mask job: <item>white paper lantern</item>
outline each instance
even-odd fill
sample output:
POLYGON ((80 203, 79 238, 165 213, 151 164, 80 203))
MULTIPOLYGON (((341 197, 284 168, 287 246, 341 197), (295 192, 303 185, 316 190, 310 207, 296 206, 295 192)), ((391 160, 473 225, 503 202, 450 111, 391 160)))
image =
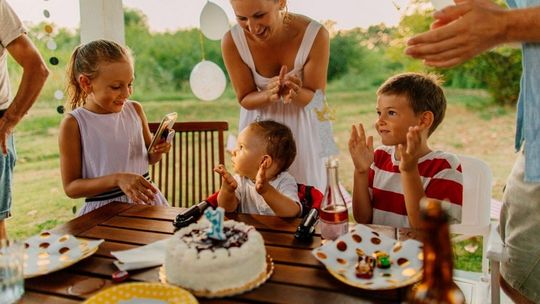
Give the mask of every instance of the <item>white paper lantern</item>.
POLYGON ((214 40, 220 40, 223 36, 229 29, 229 24, 227 16, 224 10, 220 6, 208 0, 202 11, 200 17, 200 29, 205 36, 209 39, 214 40))
POLYGON ((202 100, 208 101, 218 99, 223 93, 226 86, 226 81, 225 74, 218 65, 210 61, 205 60, 198 63, 193 69, 190 75, 190 86, 192 91, 195 96, 202 100))

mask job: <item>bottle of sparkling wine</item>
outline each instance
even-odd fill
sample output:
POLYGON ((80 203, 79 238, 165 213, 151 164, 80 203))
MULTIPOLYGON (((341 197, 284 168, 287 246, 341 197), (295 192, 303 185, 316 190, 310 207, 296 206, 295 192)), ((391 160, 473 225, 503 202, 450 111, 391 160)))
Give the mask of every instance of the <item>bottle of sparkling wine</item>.
POLYGON ((442 206, 441 201, 430 199, 422 199, 420 206, 420 210, 422 218, 422 231, 424 270, 422 281, 412 288, 409 298, 409 303, 423 303, 458 304, 465 303, 465 298, 463 293, 453 280, 453 259, 452 248, 449 235, 449 229, 448 216, 442 206))
POLYGON ((326 163, 327 177, 327 184, 320 210, 320 224, 321 234, 324 239, 336 240, 339 236, 348 232, 348 213, 345 200, 339 186, 338 169, 339 163, 337 159, 333 158, 329 158, 326 163))

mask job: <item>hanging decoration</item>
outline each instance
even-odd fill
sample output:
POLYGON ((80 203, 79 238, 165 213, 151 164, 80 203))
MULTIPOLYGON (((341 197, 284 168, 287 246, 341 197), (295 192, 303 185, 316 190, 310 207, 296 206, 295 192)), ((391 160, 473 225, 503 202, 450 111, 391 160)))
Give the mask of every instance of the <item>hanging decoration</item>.
POLYGON ((205 59, 204 42, 203 34, 208 38, 214 40, 220 40, 229 29, 227 16, 223 10, 217 5, 208 0, 200 15, 200 43, 202 58, 201 62, 195 65, 190 75, 190 86, 193 93, 196 97, 204 101, 210 101, 219 98, 223 93, 226 87, 226 79, 223 70, 215 63, 205 59))
MULTIPOLYGON (((46 20, 44 28, 43 28, 45 33, 44 38, 46 42, 46 46, 50 51, 55 52, 57 49, 57 44, 55 41, 53 36, 54 28, 48 19, 51 17, 51 13, 46 7, 43 11, 43 15, 46 20)), ((54 93, 54 99, 60 102, 64 99, 64 92, 58 88, 54 93)), ((61 62, 57 56, 51 55, 48 60, 49 64, 53 66, 57 66, 61 62)), ((64 107, 62 104, 56 107, 56 111, 60 114, 64 114, 64 107)), ((62 81, 58 79, 59 77, 57 73, 53 73, 53 78, 54 76, 53 83, 62 83, 62 81)), ((46 2, 48 0, 43 0, 46 2)))
POLYGON ((205 36, 206 37, 211 40, 218 40, 222 39, 223 35, 229 30, 229 25, 227 16, 224 10, 218 5, 208 0, 205 6, 204 6, 200 16, 200 29, 205 36))
POLYGON ((224 73, 218 65, 208 60, 203 60, 194 67, 190 75, 190 84, 193 94, 200 99, 206 101, 214 100, 220 97, 224 91, 226 86, 226 79, 224 73))

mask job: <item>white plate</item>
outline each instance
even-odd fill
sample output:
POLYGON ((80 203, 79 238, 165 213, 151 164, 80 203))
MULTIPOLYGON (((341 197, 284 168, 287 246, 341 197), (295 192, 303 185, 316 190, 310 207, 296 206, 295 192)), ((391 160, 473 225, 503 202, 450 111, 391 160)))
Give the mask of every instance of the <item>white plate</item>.
POLYGON ((367 226, 358 224, 348 233, 340 237, 334 241, 327 242, 320 247, 313 250, 312 253, 320 262, 324 264, 330 273, 339 280, 345 283, 359 288, 375 290, 392 289, 397 288, 411 284, 417 281, 421 278, 423 266, 423 262, 422 243, 413 239, 401 242, 378 233, 367 226), (360 249, 367 255, 371 256, 376 251, 382 251, 387 253, 390 257, 391 263, 391 267, 387 269, 375 268, 372 279, 357 278, 355 268, 358 258, 356 249, 360 249))
POLYGON ((31 237, 25 241, 24 268, 24 278, 31 278, 65 268, 91 255, 97 251, 99 245, 104 240, 91 240, 81 239, 69 234, 62 235, 54 234, 46 231, 31 237))

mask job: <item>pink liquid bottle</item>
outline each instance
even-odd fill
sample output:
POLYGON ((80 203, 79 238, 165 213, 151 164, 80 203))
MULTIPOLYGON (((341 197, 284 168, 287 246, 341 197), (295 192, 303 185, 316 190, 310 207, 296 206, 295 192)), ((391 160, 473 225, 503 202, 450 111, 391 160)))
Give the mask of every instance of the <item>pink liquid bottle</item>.
POLYGON ((348 232, 348 213, 345 200, 339 186, 338 171, 339 161, 334 158, 330 158, 326 161, 327 179, 327 184, 323 200, 320 209, 320 224, 321 234, 324 239, 334 240, 340 236, 348 232))

